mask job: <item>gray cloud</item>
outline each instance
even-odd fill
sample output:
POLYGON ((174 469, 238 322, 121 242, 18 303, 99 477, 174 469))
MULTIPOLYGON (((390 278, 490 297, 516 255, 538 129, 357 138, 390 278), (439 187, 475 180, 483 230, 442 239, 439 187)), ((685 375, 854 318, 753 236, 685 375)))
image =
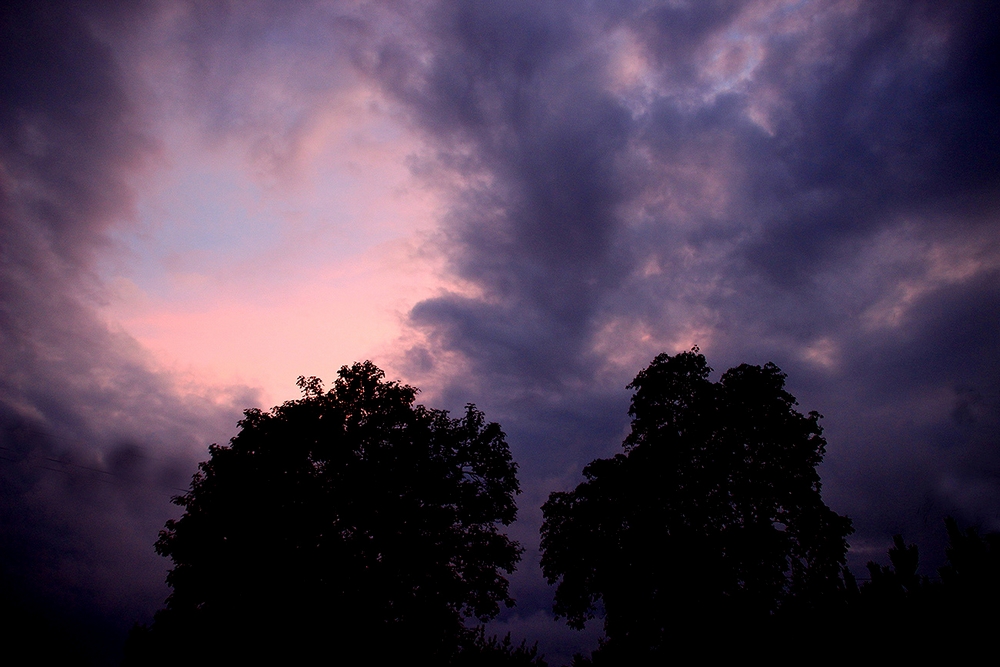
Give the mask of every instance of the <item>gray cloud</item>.
POLYGON ((996 209, 998 194, 997 14, 985 3, 888 3, 851 9, 825 2, 770 16, 765 26, 752 23, 768 3, 699 3, 684 7, 631 4, 604 13, 548 4, 542 9, 518 5, 484 8, 471 5, 434 14, 427 58, 387 79, 439 150, 438 167, 463 174, 448 223, 454 272, 482 290, 482 296, 442 296, 416 305, 411 317, 437 347, 465 356, 478 381, 454 380, 479 392, 479 402, 515 423, 528 470, 550 483, 566 452, 607 452, 625 420, 619 388, 644 364, 608 374, 607 323, 620 324, 610 348, 661 351, 635 333, 646 331, 652 340, 702 344, 716 368, 774 360, 789 373, 790 386, 804 407, 825 412, 831 451, 823 473, 830 502, 855 517, 858 544, 879 542, 898 529, 938 547, 945 512, 996 529, 998 451, 994 433, 999 406, 996 209), (612 91, 607 34, 628 31, 647 65, 641 90, 612 91), (588 417, 603 424, 571 445, 551 436, 581 417, 576 411, 551 412, 561 399, 599 405, 588 417), (710 66, 731 56, 747 63, 720 76, 710 66))
POLYGON ((477 371, 504 381, 506 389, 557 386, 576 370, 597 363, 587 348, 597 306, 603 294, 626 276, 632 259, 616 243, 621 220, 616 208, 630 187, 623 160, 631 124, 629 110, 601 87, 602 55, 578 49, 589 23, 562 5, 484 4, 448 6, 432 13, 428 64, 402 75, 394 69, 389 88, 414 109, 415 118, 433 138, 443 168, 456 170, 469 184, 456 192, 448 229, 453 244, 453 271, 484 290, 484 298, 446 296, 419 304, 413 311, 413 323, 433 330, 438 346, 463 352, 477 371))

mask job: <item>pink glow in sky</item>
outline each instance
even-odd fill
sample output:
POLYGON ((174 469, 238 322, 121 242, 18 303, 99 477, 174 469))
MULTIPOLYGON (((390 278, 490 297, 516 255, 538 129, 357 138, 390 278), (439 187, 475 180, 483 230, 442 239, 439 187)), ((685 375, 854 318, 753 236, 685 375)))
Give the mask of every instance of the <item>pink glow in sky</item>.
POLYGON ((203 385, 240 383, 265 390, 262 399, 268 405, 288 398, 298 374, 332 377, 342 364, 373 357, 391 369, 406 315, 414 304, 443 290, 449 283, 432 240, 441 208, 440 193, 411 172, 410 164, 424 148, 375 93, 359 85, 323 99, 322 108, 310 110, 310 127, 296 136, 280 160, 261 163, 251 134, 249 141, 235 133, 214 141, 191 118, 177 117, 183 109, 173 110, 160 133, 164 138, 159 158, 137 181, 138 226, 125 229, 115 239, 126 251, 104 270, 111 293, 104 316, 149 349, 157 365, 203 385))

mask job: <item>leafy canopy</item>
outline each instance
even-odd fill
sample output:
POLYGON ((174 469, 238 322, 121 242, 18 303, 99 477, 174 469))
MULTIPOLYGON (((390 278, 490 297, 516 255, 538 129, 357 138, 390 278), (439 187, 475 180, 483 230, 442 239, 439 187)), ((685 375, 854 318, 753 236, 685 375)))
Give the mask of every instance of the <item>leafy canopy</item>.
POLYGON ((174 501, 186 510, 180 519, 168 522, 155 547, 174 562, 167 581, 173 590, 152 634, 218 645, 237 639, 244 646, 286 651, 267 642, 303 646, 338 638, 373 658, 393 644, 403 650, 443 655, 455 650, 466 617, 489 619, 498 613, 500 603, 512 605, 505 576, 517 563, 522 549, 499 530, 515 519, 516 469, 501 429, 470 404, 460 419, 414 404, 416 388, 384 380, 384 373, 369 361, 342 368, 328 393, 317 378, 298 379, 304 396, 267 411, 248 409, 228 447, 213 445, 187 493, 174 501))
POLYGON ((555 611, 578 629, 603 606, 607 651, 615 646, 655 652, 664 647, 672 630, 769 617, 785 607, 817 605, 840 591, 851 521, 831 511, 821 499, 817 467, 826 448, 816 413, 799 414, 794 397, 784 390, 784 374, 774 365, 733 367, 717 382, 710 381, 707 360, 696 349, 673 356, 661 354, 627 386, 634 391, 629 412, 633 422, 620 455, 591 462, 583 471, 585 479, 574 491, 551 494, 543 509, 541 566, 550 583, 557 583, 555 611))

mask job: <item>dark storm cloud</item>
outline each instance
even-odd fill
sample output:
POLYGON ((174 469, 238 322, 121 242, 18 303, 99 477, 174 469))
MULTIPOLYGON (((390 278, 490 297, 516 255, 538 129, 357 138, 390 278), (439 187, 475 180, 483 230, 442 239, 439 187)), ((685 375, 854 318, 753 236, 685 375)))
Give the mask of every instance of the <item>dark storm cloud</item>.
POLYGON ((988 3, 881 3, 856 7, 818 2, 783 8, 764 3, 629 4, 616 9, 464 4, 431 14, 426 59, 385 58, 383 75, 435 143, 438 168, 462 175, 448 225, 453 269, 481 293, 443 296, 420 303, 411 315, 436 346, 465 356, 477 374, 481 403, 509 414, 534 472, 555 470, 583 452, 604 451, 624 423, 620 387, 659 350, 635 334, 646 330, 654 341, 701 342, 716 369, 774 359, 785 371, 804 408, 825 412, 831 453, 823 474, 831 503, 854 516, 860 542, 884 540, 890 530, 907 529, 915 539, 937 530, 946 511, 996 528, 1000 449, 994 435, 999 406, 997 209, 1000 154, 997 10, 988 3), (640 91, 613 90, 613 32, 629 33, 647 65, 640 91), (602 422, 586 444, 546 447, 549 437, 581 414, 552 408, 593 400, 588 420, 602 422), (649 349, 630 371, 604 373, 609 351, 649 349))
POLYGON ((1000 129, 997 125, 998 81, 996 11, 985 4, 909 5, 879 4, 830 24, 829 33, 837 58, 793 70, 790 64, 809 59, 790 45, 778 45, 761 68, 762 85, 781 86, 787 105, 775 121, 778 128, 773 140, 750 143, 747 155, 766 165, 747 180, 755 198, 775 209, 756 212, 764 217, 765 233, 746 249, 753 262, 780 281, 808 275, 809 269, 844 242, 899 222, 901 217, 946 211, 965 217, 995 206, 997 174, 1000 169, 1000 129))
POLYGON ((772 116, 773 136, 752 136, 741 153, 749 168, 738 210, 759 231, 737 246, 727 280, 753 289, 737 289, 724 308, 730 322, 723 347, 734 364, 739 356, 775 358, 793 379, 810 373, 789 349, 826 337, 840 357, 835 376, 809 390, 809 405, 826 413, 834 467, 825 476, 829 498, 854 517, 860 539, 873 541, 890 532, 902 531, 912 538, 939 546, 943 513, 997 528, 1000 452, 994 429, 1000 409, 1000 371, 996 217, 1000 180, 1000 106, 997 102, 1000 25, 996 10, 981 2, 946 5, 879 5, 827 25, 827 38, 837 58, 813 62, 793 44, 782 44, 762 66, 759 84, 782 89, 785 110, 772 116), (975 396, 981 427, 957 424, 953 405, 964 405, 962 396, 975 396), (966 275, 934 276, 936 260, 953 268, 935 269, 946 274, 964 261, 978 266, 966 275), (895 301, 899 310, 892 323, 871 321, 895 301), (920 249, 904 259, 893 256, 909 246, 920 249), (910 301, 899 295, 908 288, 918 292, 910 301))
POLYGON ((0 485, 0 559, 4 595, 29 602, 83 631, 98 653, 116 645, 105 637, 119 635, 163 600, 165 566, 150 548, 165 518, 175 513, 167 502, 189 479, 197 451, 233 421, 233 409, 199 407, 178 397, 169 379, 150 371, 136 342, 112 331, 94 313, 100 286, 93 273, 95 259, 110 246, 108 231, 133 215, 129 180, 156 148, 144 131, 111 49, 96 36, 104 29, 128 31, 129 8, 103 4, 33 2, 5 8, 0 25, 0 309, 0 485))
POLYGON ((485 290, 485 299, 448 296, 422 303, 413 311, 414 322, 434 328, 442 346, 459 350, 488 375, 504 375, 518 385, 556 381, 590 360, 586 345, 596 302, 629 268, 615 246, 619 221, 615 209, 629 186, 620 159, 631 126, 628 110, 600 87, 601 55, 577 51, 587 23, 567 7, 529 3, 471 3, 451 6, 432 13, 431 59, 425 69, 401 79, 419 83, 395 90, 413 109, 438 144, 441 160, 471 182, 458 193, 449 229, 460 252, 453 255, 455 273, 485 290), (474 183, 482 175, 489 183, 474 183))

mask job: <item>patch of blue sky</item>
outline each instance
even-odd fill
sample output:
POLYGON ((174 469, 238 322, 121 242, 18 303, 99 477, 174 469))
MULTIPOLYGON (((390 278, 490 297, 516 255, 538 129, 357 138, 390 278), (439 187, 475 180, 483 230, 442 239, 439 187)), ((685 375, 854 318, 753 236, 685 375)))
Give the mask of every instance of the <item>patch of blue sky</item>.
POLYGON ((158 190, 144 193, 138 200, 139 228, 121 232, 117 241, 127 250, 128 262, 113 269, 124 275, 151 297, 171 297, 179 287, 177 275, 231 276, 238 279, 259 267, 271 275, 256 277, 276 282, 292 280, 318 261, 330 263, 347 258, 392 235, 388 230, 361 224, 347 207, 330 207, 330 202, 349 198, 352 177, 334 173, 322 181, 322 198, 311 191, 288 196, 246 177, 240 170, 184 165, 167 174, 158 190))

